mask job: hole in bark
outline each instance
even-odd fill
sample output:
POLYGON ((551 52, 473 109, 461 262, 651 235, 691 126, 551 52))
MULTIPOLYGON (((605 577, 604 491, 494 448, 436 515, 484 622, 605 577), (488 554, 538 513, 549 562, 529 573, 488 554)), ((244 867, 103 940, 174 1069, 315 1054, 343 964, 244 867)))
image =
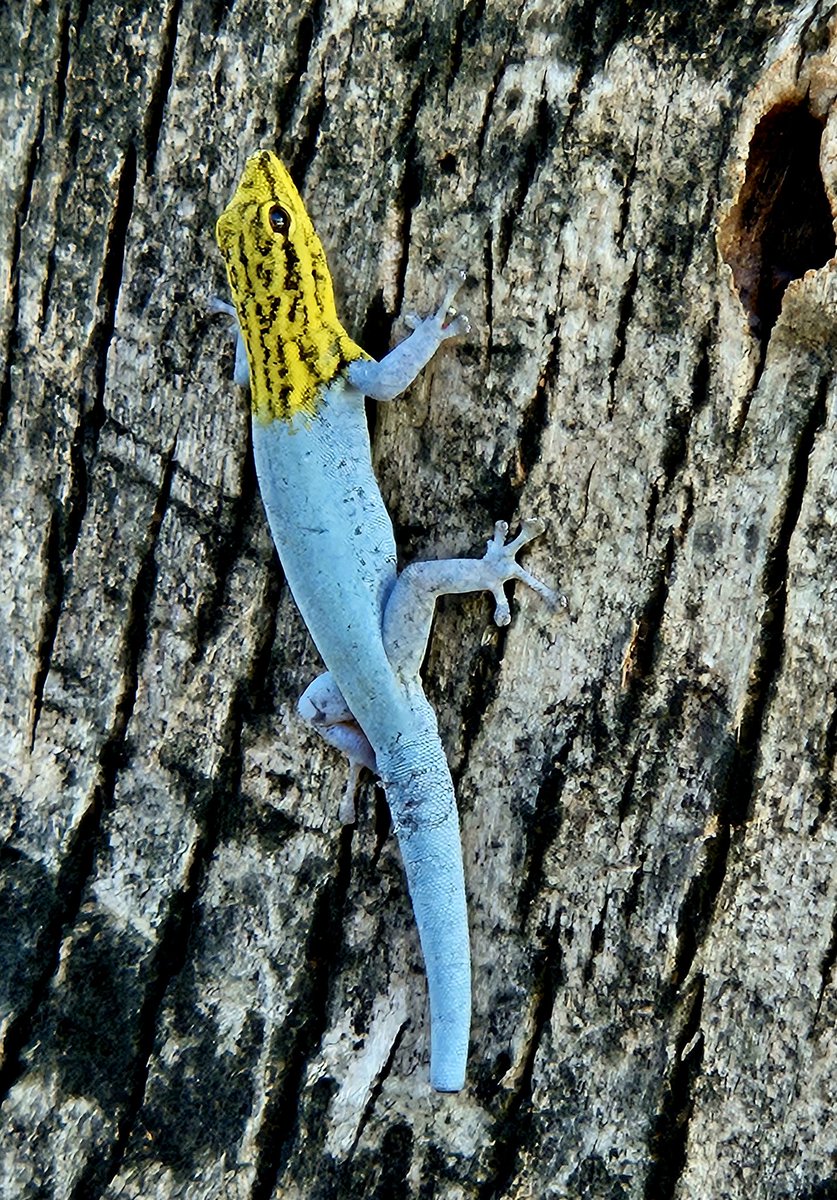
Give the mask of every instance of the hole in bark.
POLYGON ((736 203, 721 228, 719 241, 723 257, 732 268, 735 284, 754 333, 765 347, 780 310, 787 285, 810 269, 822 266, 835 254, 835 238, 831 208, 824 186, 819 159, 824 123, 811 113, 805 102, 782 102, 769 111, 757 124, 750 146, 744 181, 736 203))

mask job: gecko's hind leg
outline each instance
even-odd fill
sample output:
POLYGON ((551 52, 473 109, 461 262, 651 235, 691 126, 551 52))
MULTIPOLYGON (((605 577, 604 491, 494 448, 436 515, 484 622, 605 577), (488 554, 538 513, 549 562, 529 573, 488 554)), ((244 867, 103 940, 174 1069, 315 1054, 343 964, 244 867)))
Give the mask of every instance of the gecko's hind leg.
POLYGON ((361 767, 366 767, 376 774, 376 763, 374 750, 349 709, 343 696, 329 672, 325 672, 313 680, 298 701, 298 711, 301 717, 309 723, 325 741, 345 755, 349 761, 349 775, 345 792, 339 808, 339 818, 342 824, 355 824, 355 808, 354 799, 361 767))
POLYGON ((539 581, 516 562, 515 556, 520 549, 542 533, 545 527, 539 519, 523 520, 520 532, 514 540, 507 543, 508 524, 501 521, 496 523, 493 538, 488 542, 485 556, 481 559, 453 559, 414 563, 407 566, 397 579, 384 613, 383 632, 386 653, 395 671, 405 680, 418 674, 427 647, 436 600, 440 595, 487 590, 493 594, 496 604, 494 618, 499 626, 510 622, 509 604, 504 592, 504 583, 518 579, 534 590, 552 605, 564 602, 561 596, 539 581))

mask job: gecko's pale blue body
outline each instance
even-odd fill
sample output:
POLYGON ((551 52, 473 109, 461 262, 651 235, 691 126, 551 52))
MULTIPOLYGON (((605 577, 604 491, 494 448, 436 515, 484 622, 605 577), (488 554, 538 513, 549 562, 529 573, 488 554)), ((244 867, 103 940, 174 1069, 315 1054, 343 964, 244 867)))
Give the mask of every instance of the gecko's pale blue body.
MULTIPOLYGON (((438 594, 489 589, 497 601, 496 619, 503 624, 510 618, 502 584, 516 577, 551 599, 553 594, 515 563, 514 553, 543 529, 539 522, 526 522, 515 542, 505 545, 506 526, 500 522, 484 559, 415 563, 398 575, 392 526, 373 472, 363 396, 389 400, 409 385, 443 340, 469 328, 462 317, 448 321, 456 287, 451 287, 437 313, 416 325, 412 334, 379 363, 359 359, 325 389, 315 415, 296 414, 290 421, 252 422, 257 476, 270 527, 290 589, 328 670, 301 697, 300 711, 330 743, 348 755, 352 768, 348 799, 341 810, 344 820, 354 820, 352 797, 357 766, 366 766, 380 774, 398 838, 426 964, 431 1012, 431 1082, 438 1091, 458 1091, 464 1084, 471 1012, 470 955, 458 817, 452 782, 432 709, 424 695, 419 674, 438 594)), ((245 380, 239 351, 236 379, 245 380)))
MULTIPOLYGON (((432 1018, 432 1083, 440 1090, 458 1090, 463 1085, 471 1009, 469 944, 458 820, 452 784, 433 713, 420 688, 396 676, 383 640, 384 612, 396 582, 396 549, 392 526, 373 476, 363 397, 340 380, 331 386, 315 419, 253 425, 256 466, 268 520, 291 591, 321 655, 348 708, 374 751, 375 763, 383 781, 404 862, 428 972, 432 1018)), ((354 733, 339 721, 330 725, 331 731, 354 733)), ((325 711, 326 720, 342 714, 325 711)))

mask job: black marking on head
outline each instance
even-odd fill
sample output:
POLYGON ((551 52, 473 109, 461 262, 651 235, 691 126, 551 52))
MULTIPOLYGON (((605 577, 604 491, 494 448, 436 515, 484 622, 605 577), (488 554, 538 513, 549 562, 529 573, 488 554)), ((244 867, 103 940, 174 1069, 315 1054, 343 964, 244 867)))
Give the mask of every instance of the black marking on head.
POLYGON ((309 366, 315 368, 320 365, 321 359, 321 353, 318 347, 312 343, 310 339, 303 336, 294 339, 296 345, 300 360, 309 366))
POLYGON ((312 275, 314 286, 315 299, 320 310, 325 309, 323 288, 327 288, 329 276, 324 254, 316 254, 312 260, 312 275))
POLYGON ((271 197, 275 197, 277 192, 277 179, 273 171, 271 156, 270 152, 265 150, 259 153, 256 159, 256 166, 261 171, 271 197))
POLYGON ((298 253, 290 240, 285 245, 285 289, 298 296, 301 291, 301 268, 298 253))
POLYGON ((270 258, 260 258, 257 262, 255 268, 255 275, 258 280, 268 292, 272 288, 274 276, 274 268, 270 258))
POLYGON ((246 251, 243 229, 239 231, 238 244, 238 261, 244 273, 245 277, 249 280, 251 277, 249 262, 246 251))

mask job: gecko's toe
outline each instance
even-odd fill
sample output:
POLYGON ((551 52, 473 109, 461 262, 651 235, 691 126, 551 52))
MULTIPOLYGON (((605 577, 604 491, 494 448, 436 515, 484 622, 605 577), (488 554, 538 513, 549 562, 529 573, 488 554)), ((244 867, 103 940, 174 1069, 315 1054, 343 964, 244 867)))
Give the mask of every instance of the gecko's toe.
POLYGON ((497 625, 502 627, 510 624, 511 616, 509 603, 502 589, 491 590, 495 600, 495 605, 494 620, 497 625))
POLYGON ((437 310, 436 317, 444 324, 449 314, 456 311, 453 307, 455 299, 465 282, 467 277, 463 270, 458 269, 449 276, 443 299, 437 310))
POLYGON ((527 540, 532 540, 545 532, 546 524, 541 518, 525 518, 522 522, 520 531, 526 535, 527 540))

